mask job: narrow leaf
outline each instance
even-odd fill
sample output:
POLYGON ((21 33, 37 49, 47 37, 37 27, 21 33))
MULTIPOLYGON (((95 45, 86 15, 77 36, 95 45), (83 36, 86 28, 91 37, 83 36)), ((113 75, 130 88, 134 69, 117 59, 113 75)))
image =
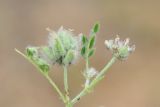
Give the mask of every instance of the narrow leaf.
POLYGON ((94 54, 95 50, 95 48, 94 48, 90 50, 88 56, 89 57, 90 57, 94 54))
POLYGON ((96 33, 100 30, 99 29, 100 24, 98 23, 96 23, 93 28, 94 33, 96 33))
POLYGON ((90 49, 93 48, 93 47, 95 43, 95 35, 94 35, 92 36, 91 36, 89 44, 89 47, 90 49))
POLYGON ((84 47, 86 46, 82 47, 81 51, 81 55, 84 56, 86 52, 86 47, 84 47))
POLYGON ((84 34, 82 37, 82 41, 83 45, 87 43, 88 40, 86 36, 84 34))

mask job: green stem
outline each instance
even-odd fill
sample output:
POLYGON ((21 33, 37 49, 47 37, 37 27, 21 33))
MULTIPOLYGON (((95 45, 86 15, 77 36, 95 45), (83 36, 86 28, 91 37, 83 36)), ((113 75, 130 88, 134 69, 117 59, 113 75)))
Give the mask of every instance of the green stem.
POLYGON ((81 97, 87 94, 87 88, 84 88, 72 101, 71 102, 73 105, 81 99, 81 97))
POLYGON ((63 66, 64 70, 64 88, 67 96, 69 94, 68 89, 69 91, 68 84, 68 75, 67 66, 63 66))
POLYGON ((86 61, 86 71, 88 71, 89 67, 89 58, 87 56, 86 61))
MULTIPOLYGON (((88 44, 86 51, 86 57, 85 55, 86 59, 85 57, 86 67, 84 73, 86 76, 89 69, 89 60, 88 53, 89 55, 88 49, 89 51, 89 46, 88 44)), ((89 87, 88 86, 90 79, 86 77, 85 84, 84 83, 85 87, 89 87)))
POLYGON ((85 57, 86 65, 86 71, 88 71, 89 67, 89 56, 88 58, 89 52, 89 44, 87 44, 85 57))
POLYGON ((44 72, 33 62, 35 61, 33 61, 24 54, 18 50, 16 48, 15 51, 21 55, 27 60, 35 66, 40 73, 44 76, 45 76, 45 77, 53 87, 59 95, 65 104, 66 101, 64 96, 58 87, 52 80, 49 76, 48 73, 49 72, 44 72))
POLYGON ((44 75, 48 81, 53 87, 59 95, 61 99, 62 99, 65 104, 66 100, 64 96, 58 87, 52 80, 49 76, 50 75, 44 75))
POLYGON ((109 62, 101 71, 96 77, 94 80, 97 80, 97 78, 104 76, 104 75, 113 64, 116 60, 118 58, 115 56, 113 56, 111 60, 109 62))
POLYGON ((103 79, 104 75, 113 64, 116 60, 117 59, 114 55, 111 60, 109 62, 101 71, 96 77, 88 86, 88 87, 83 89, 71 102, 73 104, 74 104, 79 101, 82 96, 86 95, 89 91, 90 90, 101 80, 103 79))
POLYGON ((63 66, 64 72, 64 82, 65 96, 66 102, 65 103, 66 107, 72 107, 70 101, 69 93, 68 80, 68 75, 67 66, 63 66))
POLYGON ((74 106, 70 103, 65 106, 67 107, 72 107, 74 106))
POLYGON ((35 61, 33 61, 28 57, 17 49, 15 49, 16 52, 21 55, 33 65, 41 74, 44 74, 42 70, 33 62, 35 61))

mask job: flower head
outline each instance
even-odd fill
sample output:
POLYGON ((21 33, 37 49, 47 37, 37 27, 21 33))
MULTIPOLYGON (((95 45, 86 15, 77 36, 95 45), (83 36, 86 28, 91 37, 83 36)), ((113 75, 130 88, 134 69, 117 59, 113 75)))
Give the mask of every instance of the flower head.
POLYGON ((98 71, 97 72, 95 68, 89 68, 89 69, 86 73, 86 77, 88 78, 92 78, 97 75, 98 71))
POLYGON ((107 48, 111 51, 113 52, 111 53, 117 57, 117 58, 121 60, 125 60, 129 55, 131 53, 135 50, 135 45, 129 46, 129 38, 127 38, 124 40, 120 40, 120 39, 118 36, 114 39, 116 40, 105 40, 105 44, 107 48))
POLYGON ((26 52, 27 56, 39 66, 43 68, 45 68, 45 70, 48 70, 51 66, 52 65, 57 63, 61 65, 69 65, 73 63, 78 59, 80 47, 80 36, 75 37, 71 30, 67 30, 62 27, 56 32, 55 32, 51 30, 48 28, 46 29, 50 32, 49 33, 48 45, 44 46, 36 47, 32 47, 30 46, 26 48, 26 52))
POLYGON ((77 58, 79 53, 80 45, 80 37, 78 36, 79 37, 74 36, 73 32, 71 30, 67 30, 62 27, 60 27, 60 29, 56 32, 53 31, 49 29, 46 29, 50 32, 49 37, 48 44, 51 50, 52 56, 53 56, 52 58, 52 62, 60 64, 68 65, 74 63, 77 58))

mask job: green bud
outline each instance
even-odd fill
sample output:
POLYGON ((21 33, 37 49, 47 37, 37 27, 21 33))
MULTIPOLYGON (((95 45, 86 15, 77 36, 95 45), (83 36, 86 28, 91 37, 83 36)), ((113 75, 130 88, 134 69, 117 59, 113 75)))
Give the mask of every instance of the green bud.
POLYGON ((34 61, 43 72, 48 72, 50 67, 49 66, 46 61, 40 58, 36 58, 38 59, 34 61))
POLYGON ((27 47, 26 49, 26 53, 28 57, 32 58, 36 53, 37 55, 37 47, 27 47))
MULTIPOLYGON (((26 49, 26 53, 29 58, 44 72, 48 72, 49 70, 49 65, 46 60, 46 58, 45 60, 43 56, 43 59, 40 55, 40 50, 41 48, 37 47, 29 47, 26 49)), ((42 48, 44 49, 45 49, 45 52, 48 52, 46 50, 48 49, 46 48, 42 48)))
POLYGON ((59 38, 55 38, 55 42, 54 47, 55 50, 52 52, 57 54, 56 55, 60 56, 64 56, 65 54, 66 53, 63 45, 59 38))
POLYGON ((124 59, 128 57, 129 54, 128 47, 126 46, 119 48, 118 53, 119 51, 118 55, 119 54, 120 59, 124 59))
POLYGON ((46 47, 41 47, 43 54, 45 54, 50 60, 54 59, 55 56, 54 56, 50 47, 44 46, 46 47))
POLYGON ((63 61, 64 64, 67 65, 72 63, 75 57, 75 52, 73 50, 69 50, 66 55, 63 61))

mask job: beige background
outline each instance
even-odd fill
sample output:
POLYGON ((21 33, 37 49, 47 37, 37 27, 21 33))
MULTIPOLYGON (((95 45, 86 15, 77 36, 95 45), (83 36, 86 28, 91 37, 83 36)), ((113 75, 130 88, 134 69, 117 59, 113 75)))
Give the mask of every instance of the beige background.
MULTIPOLYGON (((64 107, 63 103, 58 99, 57 95, 45 79, 38 73, 34 67, 20 56, 14 51, 15 47, 23 51, 26 46, 31 45, 41 45, 46 43, 48 32, 44 29, 47 27, 57 30, 62 25, 66 28, 74 28, 76 34, 83 32, 87 35, 91 27, 96 21, 100 21, 101 25, 100 31, 98 35, 96 48, 97 48, 95 55, 91 60, 91 64, 99 71, 111 57, 110 52, 106 50, 103 42, 105 39, 109 39, 118 34, 123 38, 130 37, 132 42, 136 44, 136 52, 131 55, 127 61, 123 62, 118 61, 110 70, 103 81, 95 88, 94 93, 92 93, 83 98, 80 102, 75 105, 75 107, 160 107, 160 68, 159 64, 160 46, 160 2, 157 0, 109 0, 35 0, 0 0, 0 75, 0 107, 64 107)), ((83 78, 81 74, 81 67, 84 67, 84 61, 82 60, 72 67, 73 68, 70 72, 70 90, 72 97, 81 90, 81 86, 83 82, 83 78)), ((62 70, 56 65, 53 69, 51 74, 53 78, 59 85, 62 90, 63 88, 62 70)))

